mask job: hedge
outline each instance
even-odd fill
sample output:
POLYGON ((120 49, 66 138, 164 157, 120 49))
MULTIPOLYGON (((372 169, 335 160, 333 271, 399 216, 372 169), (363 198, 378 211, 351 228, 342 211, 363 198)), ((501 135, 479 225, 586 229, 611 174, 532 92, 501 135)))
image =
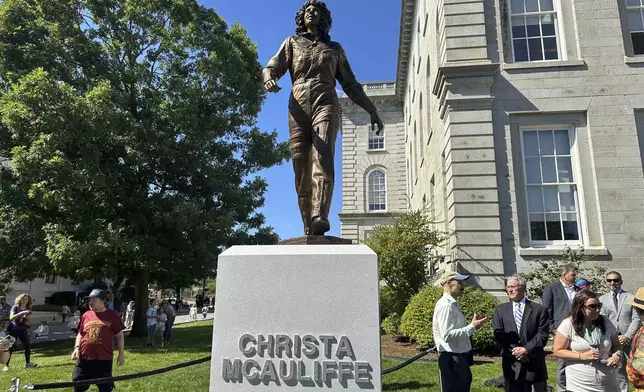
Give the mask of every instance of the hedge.
MULTIPOLYGON (((432 317, 435 304, 443 295, 443 287, 427 286, 412 298, 402 317, 400 329, 403 335, 414 340, 419 344, 426 347, 434 345, 432 326, 432 317)), ((472 337, 474 349, 478 351, 489 351, 495 347, 492 324, 492 318, 495 308, 499 303, 493 295, 471 287, 466 287, 463 293, 458 299, 462 311, 468 321, 472 318, 474 313, 489 316, 489 321, 479 330, 472 337)))

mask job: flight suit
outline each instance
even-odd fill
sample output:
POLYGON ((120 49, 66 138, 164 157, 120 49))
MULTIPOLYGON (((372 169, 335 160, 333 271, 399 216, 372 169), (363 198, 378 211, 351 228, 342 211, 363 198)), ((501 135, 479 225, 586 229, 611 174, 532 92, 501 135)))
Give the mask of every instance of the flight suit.
POLYGON ((289 100, 289 118, 290 146, 295 176, 295 184, 298 197, 298 204, 303 221, 305 234, 321 235, 329 230, 328 219, 334 184, 334 147, 340 124, 340 107, 335 87, 337 78, 347 97, 370 113, 377 110, 365 93, 353 74, 344 51, 339 43, 331 41, 315 41, 309 33, 301 36, 291 36, 284 41, 275 56, 271 58, 263 72, 263 81, 277 80, 289 70, 293 86, 289 100))

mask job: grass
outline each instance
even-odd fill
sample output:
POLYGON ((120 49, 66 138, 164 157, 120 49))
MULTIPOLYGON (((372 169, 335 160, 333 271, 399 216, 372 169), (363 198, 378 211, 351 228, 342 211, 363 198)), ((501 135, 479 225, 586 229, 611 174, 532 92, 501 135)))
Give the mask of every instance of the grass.
MULTIPOLYGON (((204 357, 210 354, 210 349, 212 330, 212 321, 204 321, 174 326, 172 345, 168 348, 145 348, 145 340, 137 338, 126 338, 126 363, 124 367, 115 368, 114 375, 121 375, 160 368, 204 357)), ((73 366, 70 356, 73 343, 70 339, 69 346, 59 346, 37 349, 32 352, 33 361, 39 365, 36 369, 25 369, 23 353, 18 352, 14 355, 11 371, 0 374, 0 391, 7 390, 12 377, 21 376, 21 384, 33 384, 71 381, 73 366)), ((118 391, 208 391, 210 372, 210 361, 192 367, 175 370, 169 373, 116 383, 118 391)), ((419 392, 440 391, 438 376, 438 368, 436 362, 416 362, 396 372, 383 376, 383 390, 401 392, 419 392)), ((474 377, 472 392, 498 392, 502 389, 485 387, 483 383, 487 379, 499 377, 501 373, 500 361, 474 365, 472 369, 474 377)), ((396 360, 384 359, 381 366, 384 370, 401 362, 396 360)), ((554 381, 556 363, 548 363, 552 381, 554 381)), ((56 390, 68 392, 73 390, 68 388, 56 390)), ((96 391, 96 387, 92 386, 90 391, 96 391)))

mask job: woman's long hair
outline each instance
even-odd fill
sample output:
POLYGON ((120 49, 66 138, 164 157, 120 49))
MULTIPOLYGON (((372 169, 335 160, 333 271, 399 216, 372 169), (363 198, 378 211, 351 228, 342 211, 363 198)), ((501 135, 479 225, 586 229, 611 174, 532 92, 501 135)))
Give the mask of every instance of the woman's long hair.
MULTIPOLYGON (((573 300, 570 315, 574 329, 577 335, 583 337, 585 333, 586 324, 585 323, 586 316, 585 315, 585 304, 588 299, 599 299, 598 295, 590 289, 584 289, 577 292, 573 300)), ((604 316, 600 315, 597 319, 592 322, 593 327, 599 327, 603 335, 606 329, 604 316)))
POLYGON ((330 37, 329 32, 332 25, 332 19, 331 14, 324 2, 317 0, 308 0, 299 10, 295 16, 296 30, 296 35, 303 35, 307 33, 307 30, 304 19, 306 8, 312 5, 319 9, 321 15, 320 22, 317 27, 319 37, 324 41, 330 41, 330 37))
POLYGON ((26 309, 31 309, 34 303, 34 299, 30 295, 25 293, 26 294, 20 294, 20 295, 16 297, 15 302, 14 300, 15 305, 20 305, 23 298, 26 297, 28 298, 28 303, 27 301, 26 309))

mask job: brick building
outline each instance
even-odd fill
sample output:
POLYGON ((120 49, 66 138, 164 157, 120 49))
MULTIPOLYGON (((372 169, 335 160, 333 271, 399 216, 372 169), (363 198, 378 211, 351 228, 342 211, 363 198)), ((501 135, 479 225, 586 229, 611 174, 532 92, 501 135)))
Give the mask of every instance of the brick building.
POLYGON ((531 259, 558 257, 564 246, 581 247, 624 275, 628 290, 644 284, 642 265, 644 249, 644 183, 642 146, 644 142, 644 6, 636 0, 402 0, 398 70, 395 83, 365 83, 367 93, 374 96, 387 127, 383 140, 367 133, 368 116, 343 97, 343 183, 342 236, 361 241, 376 224, 386 223, 405 210, 426 207, 434 211, 446 230, 458 232, 445 252, 459 270, 474 275, 479 286, 500 295, 503 288, 502 277, 529 268, 531 259))

